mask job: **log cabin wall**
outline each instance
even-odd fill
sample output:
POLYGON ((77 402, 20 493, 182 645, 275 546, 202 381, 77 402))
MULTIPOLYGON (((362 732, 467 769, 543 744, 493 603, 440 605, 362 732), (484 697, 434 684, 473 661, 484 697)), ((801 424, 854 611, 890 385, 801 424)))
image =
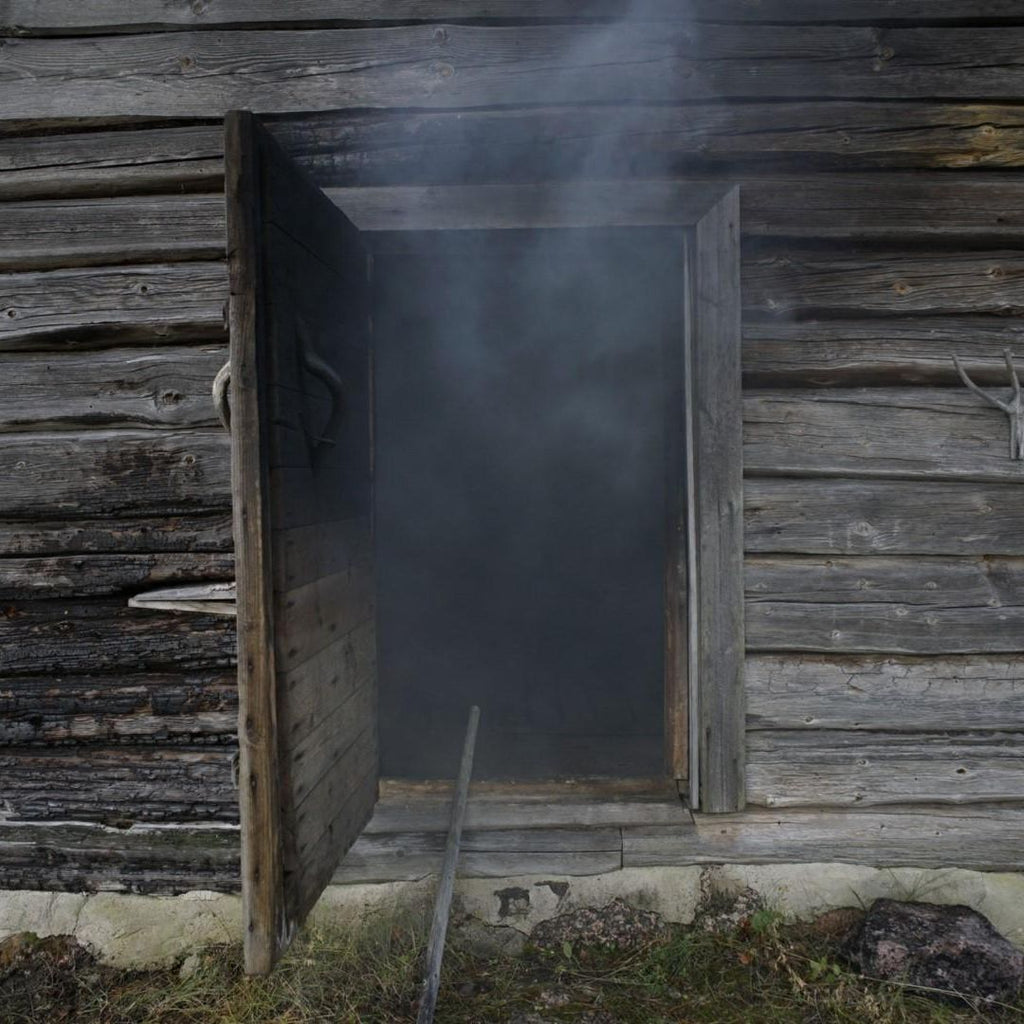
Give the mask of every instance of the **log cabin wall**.
POLYGON ((1022 794, 1024 721, 1024 465, 1008 458, 1007 419, 961 387, 950 362, 956 352, 979 383, 1004 386, 1003 347, 1024 351, 1024 202, 1015 171, 1024 163, 1024 15, 1012 0, 916 0, 649 2, 609 36, 623 3, 424 0, 293 3, 286 23, 281 5, 250 0, 198 3, 9 0, 0 7, 0 267, 2 586, 0 887, 106 887, 158 891, 234 885, 232 755, 234 635, 228 620, 128 610, 127 596, 159 582, 230 578, 228 449, 207 394, 226 352, 221 115, 235 105, 279 115, 278 135, 352 214, 436 194, 430 187, 580 176, 596 148, 618 177, 700 177, 741 183, 743 228, 748 740, 748 803, 760 807, 833 807, 1010 801, 1022 794), (588 63, 559 60, 576 39, 600 31, 605 50, 588 63), (628 140, 611 130, 628 105, 628 140))

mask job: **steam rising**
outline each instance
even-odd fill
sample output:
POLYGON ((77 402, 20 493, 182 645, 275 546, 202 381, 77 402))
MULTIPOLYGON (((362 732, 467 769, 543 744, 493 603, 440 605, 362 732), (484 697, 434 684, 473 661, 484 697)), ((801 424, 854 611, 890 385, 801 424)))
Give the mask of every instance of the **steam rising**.
MULTIPOLYGON (((385 776, 451 777, 468 706, 478 702, 483 712, 477 756, 478 777, 651 776, 661 773, 663 758, 663 577, 666 546, 666 423, 671 357, 681 343, 683 262, 680 237, 618 229, 472 233, 422 246, 423 255, 380 256, 376 261, 377 427, 377 513, 382 754, 385 776)), ((607 139, 582 162, 580 177, 607 178, 623 156, 607 139)), ((587 45, 607 53, 618 25, 608 25, 608 37, 588 32, 587 45)), ((629 145, 628 106, 614 107, 623 124, 613 135, 629 145)), ((595 54, 573 53, 567 64, 598 63, 595 54)))

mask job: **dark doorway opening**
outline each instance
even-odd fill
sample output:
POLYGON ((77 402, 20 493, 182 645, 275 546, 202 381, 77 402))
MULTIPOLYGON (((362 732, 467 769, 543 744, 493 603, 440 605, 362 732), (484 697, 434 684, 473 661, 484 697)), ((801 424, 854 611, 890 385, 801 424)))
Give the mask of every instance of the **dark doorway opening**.
POLYGON ((468 707, 476 702, 484 711, 474 773, 478 778, 655 777, 665 772, 665 579, 669 559, 682 445, 681 372, 685 308, 685 250, 679 232, 617 229, 462 234, 458 246, 376 257, 374 306, 377 404, 376 484, 381 770, 386 777, 443 778, 453 774, 468 707))

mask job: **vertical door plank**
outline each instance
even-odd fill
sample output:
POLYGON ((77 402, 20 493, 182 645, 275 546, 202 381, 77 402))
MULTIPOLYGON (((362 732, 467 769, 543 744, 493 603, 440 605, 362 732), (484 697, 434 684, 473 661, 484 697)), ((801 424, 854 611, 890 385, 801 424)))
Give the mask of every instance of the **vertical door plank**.
POLYGON ((740 300, 739 193, 734 187, 696 224, 693 265, 693 425, 695 445, 694 494, 696 517, 696 579, 691 581, 691 593, 696 603, 700 805, 703 811, 722 812, 740 810, 744 802, 744 675, 741 368, 740 363, 740 300))
POLYGON ((226 167, 231 304, 233 502, 238 584, 240 797, 246 971, 265 974, 285 948, 370 815, 377 793, 377 705, 372 524, 370 353, 368 261, 357 230, 286 155, 251 113, 231 112, 226 121, 226 167))

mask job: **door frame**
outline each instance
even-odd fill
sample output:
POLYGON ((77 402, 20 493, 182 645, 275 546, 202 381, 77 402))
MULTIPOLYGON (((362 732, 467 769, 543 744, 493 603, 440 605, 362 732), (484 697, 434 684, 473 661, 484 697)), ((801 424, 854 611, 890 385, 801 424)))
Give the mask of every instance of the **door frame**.
POLYGON ((466 232, 524 231, 551 228, 685 228, 686 278, 680 290, 685 303, 683 419, 687 457, 684 476, 685 520, 678 523, 674 587, 666 586, 667 655, 666 660, 666 752, 669 769, 692 808, 712 813, 742 810, 745 802, 745 705, 744 682, 740 238, 740 187, 699 178, 649 181, 567 182, 521 185, 401 186, 326 188, 326 193, 362 231, 372 252, 436 251, 438 237, 466 232))

